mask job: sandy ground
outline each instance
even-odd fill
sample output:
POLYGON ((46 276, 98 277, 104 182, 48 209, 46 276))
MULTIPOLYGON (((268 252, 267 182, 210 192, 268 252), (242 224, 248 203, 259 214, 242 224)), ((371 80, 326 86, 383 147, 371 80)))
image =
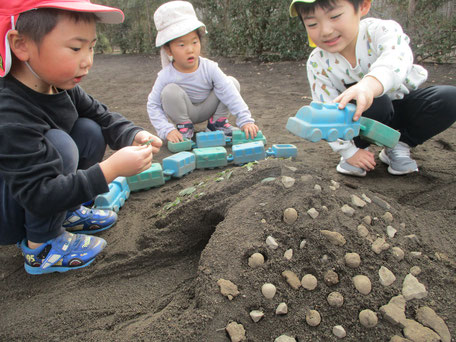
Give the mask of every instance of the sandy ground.
MULTIPOLYGON (((269 64, 243 63, 219 59, 222 70, 240 80, 242 93, 269 144, 288 143, 298 146, 297 160, 269 159, 249 167, 229 167, 213 170, 197 170, 181 179, 170 180, 162 187, 132 194, 120 212, 118 225, 100 235, 108 241, 108 246, 94 264, 79 271, 31 277, 24 272, 22 258, 16 246, 0 246, 0 341, 231 341, 225 329, 230 322, 242 323, 247 341, 272 341, 283 333, 300 341, 337 341, 331 330, 341 324, 346 332, 345 341, 389 341, 392 336, 411 336, 401 325, 392 323, 382 315, 380 308, 402 292, 402 283, 414 265, 422 271, 415 276, 427 291, 425 298, 408 300, 403 311, 408 319, 416 320, 420 307, 429 306, 441 317, 452 334, 456 334, 455 272, 456 268, 455 233, 456 187, 455 126, 412 151, 420 167, 420 173, 401 177, 390 176, 380 160, 376 169, 363 179, 342 176, 335 171, 338 159, 325 142, 311 143, 290 134, 285 127, 288 118, 311 100, 303 62, 288 62, 269 64), (310 292, 302 287, 294 290, 282 275, 285 270, 291 271, 300 279, 306 274, 313 274, 318 280, 317 288, 310 292), (372 291, 365 295, 358 292, 351 281, 355 275, 366 275, 372 283, 372 291), (379 320, 375 327, 367 328, 360 324, 358 314, 366 308, 375 312, 379 320), (236 284, 239 294, 231 300, 221 294, 218 283, 221 278, 236 284), (383 265, 397 277, 391 286, 380 284, 378 272, 383 265), (322 229, 337 232, 344 237, 345 245, 335 246, 321 233, 322 229), (326 297, 334 290, 344 295, 344 305, 339 308, 330 306, 326 297), (349 252, 359 253, 362 263, 356 268, 347 267, 343 257, 349 252), (267 299, 260 293, 263 283, 273 283, 278 290, 273 299, 267 299), (318 310, 322 322, 314 328, 305 322, 309 310, 318 310), (266 263, 256 268, 248 266, 248 258, 255 252, 263 254, 266 263), (283 221, 284 211, 293 207, 298 213, 297 220, 289 225, 283 221), (371 249, 376 238, 384 238, 389 247, 378 254, 371 249), (362 208, 351 204, 353 195, 372 201, 362 208), (249 315, 252 310, 263 311, 264 317, 256 324, 249 315), (334 284, 324 280, 329 270, 336 272, 339 281, 334 284), (288 305, 288 314, 276 315, 276 307, 283 302, 288 305), (393 247, 399 247, 406 253, 402 261, 394 257, 393 247), (277 241, 278 249, 271 249, 265 244, 269 235, 277 241), (296 183, 287 189, 282 182, 284 176, 293 178, 296 183), (351 217, 340 210, 345 204, 356 209, 351 217), (185 196, 178 193, 192 186, 196 188, 195 194, 185 196), (357 229, 360 223, 367 228, 368 236, 360 236, 357 229), (306 213, 312 207, 320 214, 315 220, 306 213), (166 205, 180 197, 181 203, 167 210, 166 205), (387 236, 387 225, 398 231, 394 237, 387 236), (291 248, 292 256, 288 259, 283 256, 291 248), (368 215, 372 223, 364 223, 368 215)), ((158 56, 112 56, 98 55, 90 75, 82 84, 86 90, 111 108, 149 130, 153 131, 146 114, 147 97, 160 66, 158 56)), ((456 84, 456 68, 452 65, 427 65, 430 75, 428 84, 456 84)), ((171 153, 164 147, 154 159, 159 162, 171 153)))

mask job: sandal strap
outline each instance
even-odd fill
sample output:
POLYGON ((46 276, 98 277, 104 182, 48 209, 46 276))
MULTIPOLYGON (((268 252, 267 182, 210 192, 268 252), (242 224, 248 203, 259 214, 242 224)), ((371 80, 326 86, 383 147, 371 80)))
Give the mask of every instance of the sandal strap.
POLYGON ((191 129, 193 129, 194 125, 191 123, 180 123, 182 124, 177 124, 176 126, 179 130, 182 129, 186 128, 191 129))

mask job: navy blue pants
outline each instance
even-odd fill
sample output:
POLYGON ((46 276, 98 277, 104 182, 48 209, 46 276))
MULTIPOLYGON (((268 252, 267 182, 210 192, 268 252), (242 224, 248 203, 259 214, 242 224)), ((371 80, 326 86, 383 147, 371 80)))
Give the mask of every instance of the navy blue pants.
MULTIPOLYGON (((403 99, 397 100, 391 100, 386 94, 380 97, 375 99, 372 105, 362 116, 373 119, 393 128, 399 130, 401 134, 400 141, 407 143, 410 147, 414 147, 423 143, 427 140, 449 128, 456 120, 456 87, 452 86, 443 85, 441 86, 433 86, 413 91, 406 95, 403 99)), ((363 140, 358 136, 354 140, 357 147, 364 148, 368 146, 370 142, 363 140)))
MULTIPOLYGON (((67 211, 57 213, 50 217, 37 217, 21 206, 12 196, 8 186, 0 175, 0 244, 13 244, 25 238, 36 243, 40 243, 45 242, 63 233, 62 224, 66 216, 67 211)), ((64 168, 63 174, 70 174, 76 172, 77 169, 85 169, 101 161, 104 155, 106 148, 106 144, 100 126, 92 120, 85 118, 80 118, 76 122, 70 134, 58 129, 51 129, 44 135, 55 147, 58 151, 62 160, 64 168)))

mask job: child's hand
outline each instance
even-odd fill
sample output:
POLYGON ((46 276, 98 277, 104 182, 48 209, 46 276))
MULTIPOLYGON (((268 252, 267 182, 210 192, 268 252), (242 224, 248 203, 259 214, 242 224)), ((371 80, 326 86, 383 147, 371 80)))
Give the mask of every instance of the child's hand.
POLYGON ((375 157, 373 153, 364 149, 359 149, 351 158, 347 159, 347 161, 350 165, 369 171, 373 170, 376 166, 375 157))
POLYGON ((249 139, 249 135, 253 140, 256 137, 257 133, 259 130, 258 126, 253 123, 248 123, 244 125, 240 128, 245 132, 246 139, 249 139))
POLYGON ((362 114, 364 112, 371 106, 375 97, 381 95, 383 92, 383 86, 376 78, 369 76, 363 78, 360 82, 347 89, 336 98, 335 97, 334 102, 339 103, 339 109, 343 109, 350 101, 355 100, 356 102, 356 110, 353 117, 354 122, 358 120, 362 114))
POLYGON ((181 133, 176 129, 175 129, 168 133, 167 138, 168 141, 174 143, 181 142, 179 141, 184 141, 184 139, 181 133))
POLYGON ((162 144, 162 140, 156 136, 151 134, 147 131, 144 130, 137 133, 132 144, 132 146, 150 145, 152 146, 152 153, 158 153, 162 144))
POLYGON ((100 163, 100 166, 108 184, 116 178, 120 176, 129 177, 147 170, 151 165, 153 155, 152 151, 153 149, 152 145, 144 145, 140 146, 131 146, 125 147, 117 151, 104 161, 100 163))

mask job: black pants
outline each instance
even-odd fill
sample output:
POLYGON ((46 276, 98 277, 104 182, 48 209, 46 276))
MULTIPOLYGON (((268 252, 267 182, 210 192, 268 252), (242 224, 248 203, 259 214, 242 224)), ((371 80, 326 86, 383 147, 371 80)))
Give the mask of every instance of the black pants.
MULTIPOLYGON (((373 119, 393 128, 398 130, 401 134, 400 141, 407 143, 410 147, 414 147, 425 142, 425 141, 442 132, 453 124, 456 120, 456 87, 444 85, 442 86, 433 86, 413 91, 400 100, 392 100, 386 95, 374 99, 372 106, 362 114, 365 117, 373 119)), ((354 138, 355 145, 360 148, 368 147, 370 143, 361 139, 359 136, 354 138)))
MULTIPOLYGON (((38 217, 20 205, 13 197, 7 184, 0 175, 0 245, 5 244, 13 244, 25 238, 38 243, 47 241, 63 233, 63 229, 62 224, 65 219, 67 212, 59 212, 49 217, 38 217)), ((63 170, 63 174, 70 174, 76 172, 77 169, 86 169, 91 166, 102 160, 106 148, 106 144, 100 126, 92 120, 85 118, 80 118, 76 122, 71 133, 68 134, 61 130, 51 129, 44 135, 55 147, 58 150, 62 160, 63 170)))

